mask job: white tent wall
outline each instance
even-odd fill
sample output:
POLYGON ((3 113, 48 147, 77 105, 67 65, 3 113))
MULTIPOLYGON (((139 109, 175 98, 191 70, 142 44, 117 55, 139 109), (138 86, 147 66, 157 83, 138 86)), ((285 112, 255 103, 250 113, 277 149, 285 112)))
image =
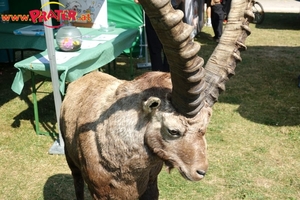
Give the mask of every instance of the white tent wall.
POLYGON ((77 13, 76 19, 77 18, 76 22, 81 23, 93 23, 92 28, 99 28, 102 26, 106 27, 107 25, 107 0, 59 0, 60 3, 64 5, 64 7, 60 6, 60 9, 65 10, 75 10, 77 13), (89 15, 89 21, 83 17, 81 19, 81 16, 86 16, 89 15))

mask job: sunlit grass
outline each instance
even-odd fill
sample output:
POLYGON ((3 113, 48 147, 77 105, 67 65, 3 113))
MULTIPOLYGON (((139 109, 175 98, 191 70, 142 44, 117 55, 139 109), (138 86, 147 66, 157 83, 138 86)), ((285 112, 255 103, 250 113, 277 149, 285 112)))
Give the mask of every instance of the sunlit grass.
MULTIPOLYGON (((210 200, 253 199, 300 199, 300 104, 300 88, 298 88, 298 77, 300 73, 300 59, 299 18, 295 15, 272 14, 266 17, 266 21, 260 26, 251 25, 252 33, 246 42, 248 50, 241 53, 243 60, 236 68, 236 73, 226 85, 226 91, 220 96, 219 101, 213 108, 213 115, 207 133, 209 160, 209 170, 205 179, 199 182, 189 182, 182 178, 175 169, 170 175, 164 169, 159 176, 160 200, 193 200, 206 199, 210 200)), ((49 155, 48 151, 55 139, 49 136, 39 136, 34 132, 32 99, 30 91, 30 83, 26 84, 23 94, 19 97, 9 89, 14 76, 15 70, 0 67, 4 74, 0 76, 0 184, 0 199, 6 200, 17 199, 44 199, 49 200, 66 199, 75 199, 72 177, 66 163, 64 156, 49 155)), ((51 127, 56 131, 57 127, 55 116, 51 82, 46 82, 40 90, 48 92, 38 94, 40 110, 41 129, 51 127)), ((206 61, 217 43, 207 39, 212 33, 212 28, 205 27, 196 40, 203 44, 200 54, 206 61)), ((116 70, 112 69, 111 73, 119 78, 130 79, 129 67, 127 58, 118 58, 116 70)), ((135 76, 149 70, 135 69, 135 76)), ((143 60, 135 59, 135 65, 143 60)), ((108 71, 107 67, 103 67, 103 71, 108 71)), ((39 77, 38 82, 43 79, 39 77)))

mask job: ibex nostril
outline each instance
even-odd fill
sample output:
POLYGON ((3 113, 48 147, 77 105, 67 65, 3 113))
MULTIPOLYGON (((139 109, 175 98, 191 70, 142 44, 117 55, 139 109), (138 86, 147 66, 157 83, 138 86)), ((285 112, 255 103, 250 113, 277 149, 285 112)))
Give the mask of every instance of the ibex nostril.
POLYGON ((205 176, 206 172, 202 170, 197 170, 197 173, 200 175, 205 176))

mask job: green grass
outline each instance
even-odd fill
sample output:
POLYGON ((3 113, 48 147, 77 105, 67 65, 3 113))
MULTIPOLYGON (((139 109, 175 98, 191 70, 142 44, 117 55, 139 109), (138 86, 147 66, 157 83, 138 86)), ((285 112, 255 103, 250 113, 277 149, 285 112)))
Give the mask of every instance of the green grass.
MULTIPOLYGON (((299 38, 300 22, 299 14, 275 14, 267 13, 264 23, 258 26, 251 25, 252 33, 246 42, 249 50, 242 52, 243 61, 236 67, 236 75, 232 77, 226 86, 226 91, 220 96, 219 101, 213 108, 214 112, 207 133, 209 160, 209 170, 206 178, 199 182, 190 182, 183 179, 175 169, 170 175, 164 169, 159 176, 160 199, 165 200, 193 200, 206 199, 210 200, 223 199, 284 199, 295 200, 300 198, 300 88, 298 88, 298 77, 300 73, 300 42, 299 38)), ((12 68, 1 65, 0 86, 0 171, 0 199, 6 200, 17 199, 41 199, 52 200, 63 199, 67 200, 74 199, 74 192, 71 175, 63 156, 55 155, 49 155, 48 151, 56 138, 49 136, 39 136, 35 134, 33 122, 33 110, 31 100, 30 83, 26 83, 24 91, 21 96, 15 94, 9 89, 16 71, 12 68)), ((38 93, 41 119, 41 126, 43 130, 57 130, 57 125, 55 119, 52 86, 50 82, 46 82, 40 89, 49 93, 38 93)), ((206 61, 217 44, 207 39, 212 34, 212 28, 204 27, 203 32, 195 39, 202 44, 200 54, 206 61)), ((112 70, 113 75, 126 79, 130 77, 128 69, 127 59, 118 59, 116 71, 112 70)), ((148 70, 135 70, 136 76, 148 70)), ((104 66, 103 70, 108 71, 104 66)))

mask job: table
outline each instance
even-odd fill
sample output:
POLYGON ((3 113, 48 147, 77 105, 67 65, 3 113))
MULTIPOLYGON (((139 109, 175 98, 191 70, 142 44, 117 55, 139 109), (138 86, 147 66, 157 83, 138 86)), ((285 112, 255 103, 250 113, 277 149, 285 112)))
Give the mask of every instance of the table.
MULTIPOLYGON (((79 28, 83 36, 82 48, 76 52, 61 52, 56 48, 57 70, 59 75, 60 91, 64 96, 65 90, 65 82, 71 82, 81 77, 85 74, 95 70, 111 62, 117 57, 126 49, 131 48, 132 44, 136 39, 139 33, 139 29, 128 29, 116 28, 110 32, 104 32, 90 28, 79 28), (93 46, 96 42, 101 42, 97 46, 93 46)), ((47 63, 47 51, 43 51, 43 52, 18 62, 14 65, 19 71, 16 73, 11 89, 18 94, 21 94, 25 82, 33 78, 33 81, 36 74, 47 77, 51 77, 49 61, 47 63)), ((32 93, 33 97, 36 131, 38 135, 43 133, 39 133, 39 122, 35 83, 32 84, 33 89, 32 93)), ((132 69, 132 57, 130 57, 131 66, 132 69)))
MULTIPOLYGON (((123 52, 123 50, 130 48, 132 44, 135 40, 138 35, 138 29, 129 29, 115 28, 115 30, 111 32, 102 32, 98 30, 90 28, 79 28, 83 36, 83 40, 89 41, 93 41, 97 36, 103 36, 107 38, 111 37, 116 36, 116 37, 92 48, 82 49, 76 52, 63 52, 55 51, 60 54, 70 55, 72 54, 77 56, 71 58, 66 62, 57 64, 57 69, 59 74, 60 82, 60 90, 63 95, 65 91, 64 90, 65 82, 71 82, 79 78, 85 74, 101 67, 111 62, 123 52)), ((18 94, 20 94, 24 86, 24 82, 25 82, 31 79, 31 72, 47 77, 51 77, 50 71, 50 67, 49 63, 43 63, 47 52, 43 50, 43 52, 21 61, 14 64, 14 66, 19 70, 16 75, 12 85, 12 90, 18 94), (41 60, 41 62, 37 62, 37 60, 41 60)))
POLYGON ((32 24, 11 23, 0 23, 0 49, 28 49, 45 50, 46 48, 46 44, 45 37, 43 36, 32 36, 20 35, 16 35, 12 32, 15 30, 32 24))
POLYGON ((42 51, 46 49, 46 41, 44 36, 33 36, 19 35, 15 35, 13 32, 14 30, 22 28, 33 24, 9 23, 0 23, 0 49, 6 49, 8 54, 9 62, 11 62, 11 61, 8 50, 10 49, 17 50, 21 50, 21 57, 23 60, 23 50, 31 49, 40 50, 42 51))

